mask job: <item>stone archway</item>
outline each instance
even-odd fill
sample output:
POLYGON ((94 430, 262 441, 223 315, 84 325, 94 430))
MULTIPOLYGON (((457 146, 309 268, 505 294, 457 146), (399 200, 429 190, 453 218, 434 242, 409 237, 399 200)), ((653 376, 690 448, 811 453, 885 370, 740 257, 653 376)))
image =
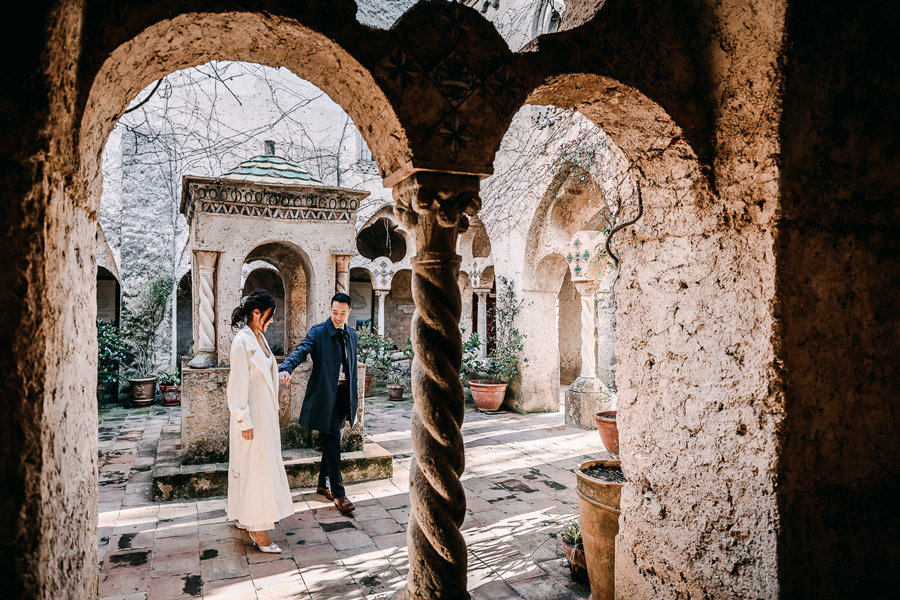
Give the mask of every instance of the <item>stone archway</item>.
MULTIPOLYGON (((676 537, 686 531, 706 528, 706 518, 724 501, 742 514, 743 527, 729 526, 730 535, 747 535, 755 540, 745 551, 760 568, 772 570, 773 558, 764 548, 772 548, 776 541, 763 531, 774 531, 775 436, 779 415, 754 408, 753 397, 765 397, 770 393, 762 377, 745 380, 745 367, 728 360, 729 348, 757 346, 760 374, 772 349, 763 337, 748 334, 772 328, 771 316, 757 311, 751 298, 763 293, 768 275, 746 244, 754 238, 766 248, 769 233, 756 230, 743 239, 733 237, 720 219, 707 175, 681 130, 658 104, 621 82, 594 75, 563 75, 549 78, 531 94, 528 101, 576 109, 604 130, 628 158, 636 182, 641 186, 643 217, 633 226, 617 233, 615 244, 621 261, 614 295, 618 310, 615 334, 620 442, 623 468, 632 483, 624 487, 616 569, 617 584, 625 596, 648 597, 647 564, 659 564, 658 551, 679 546, 676 537), (725 488, 735 472, 755 474, 745 482, 758 492, 755 506, 733 504, 713 490, 699 498, 686 490, 696 489, 695 474, 671 470, 671 462, 686 452, 713 466, 728 446, 730 459, 727 468, 714 467, 725 488), (767 434, 760 437, 758 452, 770 459, 762 466, 742 450, 742 443, 707 423, 699 429, 692 425, 701 414, 715 414, 715 420, 729 421, 749 411, 767 434), (649 510, 648 498, 662 506, 680 525, 670 528, 649 510), (686 426, 673 432, 659 428, 658 417, 665 413, 686 426), (681 366, 697 360, 698 352, 703 355, 704 369, 691 370, 690 382, 681 366), (695 329, 698 322, 719 324, 712 328, 695 329), (743 378, 740 387, 729 383, 743 378)), ((703 548, 709 558, 722 551, 718 541, 703 548)), ((627 216, 637 215, 634 195, 627 216)), ((710 485, 709 470, 703 469, 704 485, 710 485)))
MULTIPOLYGON (((249 252, 245 260, 245 265, 255 266, 261 263, 271 265, 270 276, 265 280, 271 285, 276 285, 276 306, 278 306, 277 287, 281 286, 283 296, 282 317, 282 340, 278 343, 287 353, 302 340, 308 330, 315 322, 318 315, 312 305, 315 289, 313 268, 307 253, 302 249, 288 242, 271 242, 258 245, 249 252)), ((255 271, 251 271, 242 286, 245 295, 250 289, 251 277, 255 271)))
MULTIPOLYGON (((254 260, 244 265, 249 271, 243 284, 242 296, 246 296, 256 289, 265 289, 275 301, 276 309, 273 321, 265 333, 266 340, 276 356, 283 356, 288 352, 287 320, 289 313, 285 308, 288 301, 282 274, 278 269, 261 260, 254 260)), ((305 297, 304 304, 301 310, 305 313, 305 297)), ((292 307, 291 314, 297 309, 292 307)))
POLYGON ((180 370, 182 366, 182 357, 192 355, 194 340, 193 331, 192 280, 191 273, 187 272, 181 277, 176 288, 175 306, 176 354, 176 367, 180 370))
MULTIPOLYGON (((776 597, 785 590, 830 591, 852 581, 886 582, 883 548, 868 542, 895 539, 894 507, 871 496, 895 487, 898 436, 890 405, 898 354, 889 298, 896 298, 896 225, 888 207, 898 188, 892 136, 884 134, 898 83, 890 75, 897 61, 879 44, 896 11, 822 10, 791 2, 760 2, 743 11, 728 3, 686 7, 678 2, 573 2, 557 34, 543 36, 514 56, 474 12, 449 3, 420 3, 388 33, 354 25, 354 2, 267 3, 269 13, 216 13, 217 4, 198 2, 207 12, 183 18, 184 3, 161 1, 151 5, 59 3, 23 12, 16 29, 31 41, 19 48, 14 91, 3 93, 14 119, 5 142, 11 159, 2 179, 17 199, 3 217, 12 269, 3 275, 9 331, 18 331, 2 361, 5 410, 3 499, 11 518, 2 564, 12 597, 94 596, 97 578, 94 549, 96 445, 84 443, 95 424, 90 371, 63 358, 92 355, 93 235, 103 133, 139 89, 168 70, 242 49, 245 60, 291 55, 327 68, 344 90, 341 44, 353 50, 346 72, 385 85, 354 100, 361 114, 386 95, 405 107, 402 119, 391 110, 364 132, 421 251, 414 275, 415 302, 426 315, 415 326, 438 341, 449 366, 456 360, 457 280, 451 239, 478 208, 478 178, 488 172, 497 134, 530 89, 540 88, 528 101, 578 107, 627 149, 646 191, 647 218, 621 238, 622 270, 616 292, 621 314, 634 315, 618 328, 619 339, 648 340, 620 348, 623 461, 627 475, 618 566, 621 595, 634 598, 733 595, 776 597), (450 50, 449 39, 474 48, 472 67, 496 68, 482 79, 509 104, 485 102, 481 91, 444 113, 436 108, 443 99, 407 49, 437 64, 450 50), (857 502, 868 508, 842 531, 824 525, 857 502), (813 443, 845 418, 852 423, 831 448, 813 443), (846 132, 853 153, 830 153, 832 131, 846 132), (822 471, 845 472, 863 466, 859 479, 817 478, 822 471), (828 322, 845 307, 848 287, 856 298, 845 322, 828 322), (119 69, 100 71, 104 60, 121 47, 119 69), (869 110, 855 111, 857 90, 866 88, 869 110), (845 373, 832 366, 852 364, 863 356, 861 368, 845 373), (849 436, 863 431, 868 443, 855 448, 849 436), (839 550, 850 543, 861 551, 848 558, 839 550), (809 539, 823 540, 816 552, 806 552, 809 539), (94 114, 83 113, 90 96, 94 114)), ((442 461, 414 472, 413 490, 424 490, 413 504, 411 566, 420 576, 415 596, 465 597, 465 544, 457 533, 465 512, 457 478, 464 468, 456 387, 440 388, 434 371, 420 374, 413 393, 427 408, 413 425, 417 455, 442 461)))
POLYGON ((351 319, 356 329, 363 327, 372 327, 375 308, 372 274, 367 268, 354 267, 349 270, 349 293, 351 297, 351 319))

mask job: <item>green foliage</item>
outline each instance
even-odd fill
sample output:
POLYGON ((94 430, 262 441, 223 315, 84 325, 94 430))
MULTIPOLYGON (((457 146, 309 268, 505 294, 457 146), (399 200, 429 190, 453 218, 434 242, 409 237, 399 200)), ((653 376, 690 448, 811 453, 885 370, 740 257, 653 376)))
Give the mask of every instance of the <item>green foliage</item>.
POLYGON ((374 329, 364 328, 359 331, 357 343, 357 352, 359 360, 366 364, 369 371, 373 377, 384 377, 388 375, 391 365, 391 356, 393 352, 394 343, 389 337, 379 335, 374 329))
POLYGON ((123 308, 123 320, 126 324, 124 335, 133 356, 129 369, 131 373, 140 378, 151 377, 157 368, 154 358, 155 337, 169 307, 169 300, 173 290, 174 278, 170 276, 159 276, 151 282, 132 306, 123 308))
MULTIPOLYGON (((479 357, 480 351, 480 336, 474 331, 463 343, 462 350, 463 350, 460 374, 461 378, 474 375, 478 373, 482 370, 482 362, 479 357)), ((465 333, 464 329, 461 333, 465 333)))
POLYGON ((402 352, 404 356, 408 359, 411 365, 415 355, 414 349, 411 340, 410 336, 407 336, 405 342, 405 348, 402 352))
POLYGON ((369 359, 373 358, 378 344, 378 334, 370 327, 364 327, 358 331, 357 348, 358 359, 365 364, 368 364, 369 359))
POLYGON ((119 376, 119 363, 130 359, 130 354, 125 340, 120 336, 118 328, 115 324, 104 321, 98 319, 97 324, 98 354, 98 385, 103 386, 118 382, 119 376))
POLYGON ((577 549, 582 548, 583 544, 580 527, 580 520, 576 518, 564 525, 562 532, 562 537, 565 542, 577 549))
POLYGON ((403 384, 406 378, 406 368, 399 362, 391 362, 388 367, 386 374, 388 382, 394 384, 403 384))
POLYGON ((523 357, 525 335, 520 332, 514 325, 516 316, 520 313, 524 305, 524 300, 517 300, 512 280, 500 275, 496 304, 489 315, 495 319, 496 342, 494 348, 488 356, 483 369, 490 381, 499 382, 508 382, 520 372, 520 363, 527 363, 527 358, 523 357))
POLYGON ((180 378, 177 372, 171 372, 163 370, 158 373, 158 385, 163 386, 179 386, 181 382, 180 383, 180 378))

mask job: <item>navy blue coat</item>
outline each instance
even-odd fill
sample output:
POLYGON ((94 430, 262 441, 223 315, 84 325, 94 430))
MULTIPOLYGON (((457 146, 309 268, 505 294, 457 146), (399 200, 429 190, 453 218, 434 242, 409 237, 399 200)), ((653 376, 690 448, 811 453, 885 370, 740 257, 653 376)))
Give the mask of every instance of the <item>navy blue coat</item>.
MULTIPOLYGON (((331 431, 337 396, 337 390, 341 361, 341 346, 338 337, 339 331, 330 319, 315 325, 308 332, 305 338, 280 366, 278 370, 290 373, 309 356, 312 358, 313 368, 307 387, 299 420, 300 426, 319 431, 331 431)), ((348 335, 348 359, 350 371, 347 375, 350 397, 350 412, 348 416, 351 426, 356 423, 358 403, 357 368, 357 332, 345 324, 348 335)))

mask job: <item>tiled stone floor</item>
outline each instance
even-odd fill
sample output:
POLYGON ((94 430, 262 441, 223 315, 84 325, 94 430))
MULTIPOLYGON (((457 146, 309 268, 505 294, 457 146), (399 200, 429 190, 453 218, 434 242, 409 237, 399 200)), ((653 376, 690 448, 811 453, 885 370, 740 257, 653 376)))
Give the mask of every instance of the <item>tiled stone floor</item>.
MULTIPOLYGON (((286 552, 279 555, 261 553, 252 546, 248 537, 225 520, 225 498, 154 503, 149 500, 150 473, 155 460, 170 454, 179 443, 179 408, 101 409, 99 437, 100 479, 99 514, 100 598, 123 600, 170 600, 189 597, 249 599, 295 598, 304 600, 386 598, 403 586, 408 568, 405 530, 409 514, 408 480, 411 451, 409 428, 412 401, 394 403, 381 396, 367 400, 367 437, 396 454, 393 479, 349 485, 347 494, 358 506, 352 518, 345 517, 310 489, 293 490, 296 513, 278 524, 272 536, 286 552)), ((597 432, 565 428, 561 412, 529 415, 506 413, 485 415, 468 405, 463 429, 468 458, 463 480, 468 498, 467 517, 463 527, 469 550, 469 589, 474 599, 523 598, 533 600, 588 598, 588 587, 571 582, 556 536, 563 524, 578 512, 573 467, 604 452, 597 432)))

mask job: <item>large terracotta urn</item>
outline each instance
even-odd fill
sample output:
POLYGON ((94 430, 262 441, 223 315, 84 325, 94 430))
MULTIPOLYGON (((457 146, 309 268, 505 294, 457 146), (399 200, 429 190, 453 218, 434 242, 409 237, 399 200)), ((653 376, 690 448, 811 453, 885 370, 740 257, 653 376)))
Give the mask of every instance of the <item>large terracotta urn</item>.
POLYGON ((625 483, 618 460, 591 460, 583 463, 576 469, 580 524, 590 585, 593 600, 615 600, 615 538, 618 532, 619 509, 621 486, 625 483), (598 476, 589 474, 593 470, 598 476))

